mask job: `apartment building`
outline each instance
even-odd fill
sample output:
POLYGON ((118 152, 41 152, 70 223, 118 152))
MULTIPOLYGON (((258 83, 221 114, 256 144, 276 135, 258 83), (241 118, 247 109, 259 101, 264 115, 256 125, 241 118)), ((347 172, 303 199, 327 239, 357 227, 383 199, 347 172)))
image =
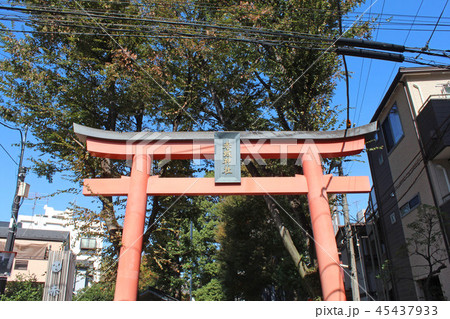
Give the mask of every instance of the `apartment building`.
MULTIPOLYGON (((81 227, 75 227, 72 216, 70 211, 62 211, 56 210, 52 207, 45 205, 43 214, 29 215, 18 215, 18 222, 22 229, 31 230, 63 231, 70 233, 70 243, 68 248, 76 255, 76 274, 74 286, 74 293, 92 283, 91 282, 100 280, 101 250, 103 246, 103 241, 101 237, 97 236, 83 234, 79 229, 81 227)), ((91 225, 92 233, 99 232, 101 225, 91 225)))
POLYGON ((373 182, 373 188, 366 213, 366 230, 372 255, 371 263, 377 274, 377 295, 379 300, 450 300, 449 228, 450 210, 450 70, 428 67, 423 68, 400 68, 397 74, 372 119, 378 123, 379 130, 368 139, 368 156, 373 182), (418 235, 426 236, 426 223, 420 218, 424 204, 439 208, 440 213, 436 212, 429 215, 433 217, 433 224, 429 231, 437 238, 429 250, 417 241, 418 235))
MULTIPOLYGON (((35 276, 37 282, 44 284, 46 280, 48 265, 48 256, 50 251, 65 251, 69 250, 70 244, 70 233, 65 231, 34 229, 26 229, 18 227, 14 248, 14 251, 18 253, 15 258, 11 274, 7 279, 14 281, 19 277, 28 278, 31 276, 35 276)), ((0 251, 4 249, 9 229, 9 222, 0 222, 0 251)))

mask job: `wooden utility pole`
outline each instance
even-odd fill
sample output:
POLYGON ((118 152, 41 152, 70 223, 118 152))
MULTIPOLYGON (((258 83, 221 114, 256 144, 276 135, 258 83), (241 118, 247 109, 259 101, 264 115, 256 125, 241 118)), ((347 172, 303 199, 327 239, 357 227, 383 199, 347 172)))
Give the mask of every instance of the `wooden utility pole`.
MULTIPOLYGON (((14 245, 17 232, 17 221, 20 205, 22 198, 28 196, 26 195, 24 179, 25 180, 26 169, 23 165, 23 160, 28 128, 26 127, 24 136, 18 128, 21 136, 21 149, 16 186, 16 188, 12 206, 11 217, 9 228, 4 250, 8 252, 12 252, 14 248, 14 245)), ((0 295, 4 294, 6 286, 7 281, 7 277, 2 277, 0 280, 0 295)))
MULTIPOLYGON (((349 211, 347 198, 346 193, 342 194, 343 205, 344 225, 346 241, 347 245, 348 259, 350 262, 350 279, 352 294, 352 301, 360 301, 360 296, 357 272, 355 255, 352 232, 349 215, 349 211)), ((339 176, 343 176, 342 161, 338 163, 339 176)))

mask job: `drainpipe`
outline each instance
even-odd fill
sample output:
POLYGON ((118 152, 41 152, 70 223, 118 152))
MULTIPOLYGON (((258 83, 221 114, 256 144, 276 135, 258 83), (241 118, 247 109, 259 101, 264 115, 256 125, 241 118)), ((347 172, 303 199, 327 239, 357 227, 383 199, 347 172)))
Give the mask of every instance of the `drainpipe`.
POLYGON ((422 106, 424 102, 424 101, 422 93, 420 88, 417 84, 413 84, 413 87, 417 89, 419 93, 419 97, 420 95, 422 106))
MULTIPOLYGON (((448 256, 448 260, 450 261, 450 252, 449 248, 450 246, 448 240, 448 235, 446 232, 444 225, 445 225, 441 215, 439 213, 439 207, 438 202, 432 180, 427 158, 426 159, 424 148, 419 132, 417 125, 415 112, 412 106, 412 102, 411 94, 409 89, 404 81, 400 81, 403 87, 406 97, 407 102, 410 110, 411 116, 413 120, 413 124, 418 142, 428 181, 431 186, 432 195, 434 204, 438 211, 437 218, 438 216, 441 231, 444 235, 444 242, 448 256)), ((418 88, 420 94, 420 89, 415 83, 413 86, 418 88)))

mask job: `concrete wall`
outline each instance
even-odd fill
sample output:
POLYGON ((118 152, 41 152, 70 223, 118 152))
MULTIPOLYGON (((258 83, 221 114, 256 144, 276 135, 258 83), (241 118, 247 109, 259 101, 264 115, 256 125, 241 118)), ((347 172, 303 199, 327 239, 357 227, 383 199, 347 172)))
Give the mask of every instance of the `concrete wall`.
POLYGON ((449 82, 450 79, 448 74, 443 73, 437 73, 433 72, 428 74, 412 75, 408 76, 407 81, 407 85, 414 109, 415 115, 417 115, 424 104, 430 95, 439 95, 443 94, 443 85, 449 82))

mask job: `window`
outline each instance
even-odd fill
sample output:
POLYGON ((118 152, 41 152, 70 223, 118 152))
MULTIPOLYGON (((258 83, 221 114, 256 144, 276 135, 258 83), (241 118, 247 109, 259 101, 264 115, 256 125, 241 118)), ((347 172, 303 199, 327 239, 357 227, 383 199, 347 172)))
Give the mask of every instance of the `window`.
POLYGON ((93 276, 90 272, 90 268, 82 267, 76 269, 76 280, 75 284, 76 286, 76 290, 84 288, 90 286, 90 285, 93 281, 93 276))
POLYGON ((384 161, 383 154, 380 153, 378 157, 378 162, 380 166, 384 163, 384 161))
POLYGON ((450 193, 450 183, 448 175, 447 170, 446 168, 438 164, 436 166, 438 174, 437 175, 438 185, 442 200, 446 198, 445 197, 450 193))
POLYGON ((389 113, 387 117, 382 124, 382 130, 384 135, 387 151, 389 153, 392 149, 399 141, 403 136, 403 132, 397 106, 398 105, 394 104, 389 113))
POLYGON ((417 194, 408 202, 400 208, 400 213, 401 217, 404 217, 421 203, 419 194, 417 194))
POLYGON ((390 216, 390 217, 391 224, 394 224, 396 222, 396 218, 395 213, 392 213, 390 216))
POLYGON ((96 238, 82 238, 80 244, 80 249, 96 249, 97 247, 96 242, 96 238))
POLYGON ((375 188, 372 188, 369 197, 369 205, 372 209, 372 212, 373 210, 375 216, 378 216, 378 207, 376 199, 375 188))
POLYGON ((15 263, 14 269, 17 270, 27 270, 28 268, 28 260, 16 260, 15 263))

